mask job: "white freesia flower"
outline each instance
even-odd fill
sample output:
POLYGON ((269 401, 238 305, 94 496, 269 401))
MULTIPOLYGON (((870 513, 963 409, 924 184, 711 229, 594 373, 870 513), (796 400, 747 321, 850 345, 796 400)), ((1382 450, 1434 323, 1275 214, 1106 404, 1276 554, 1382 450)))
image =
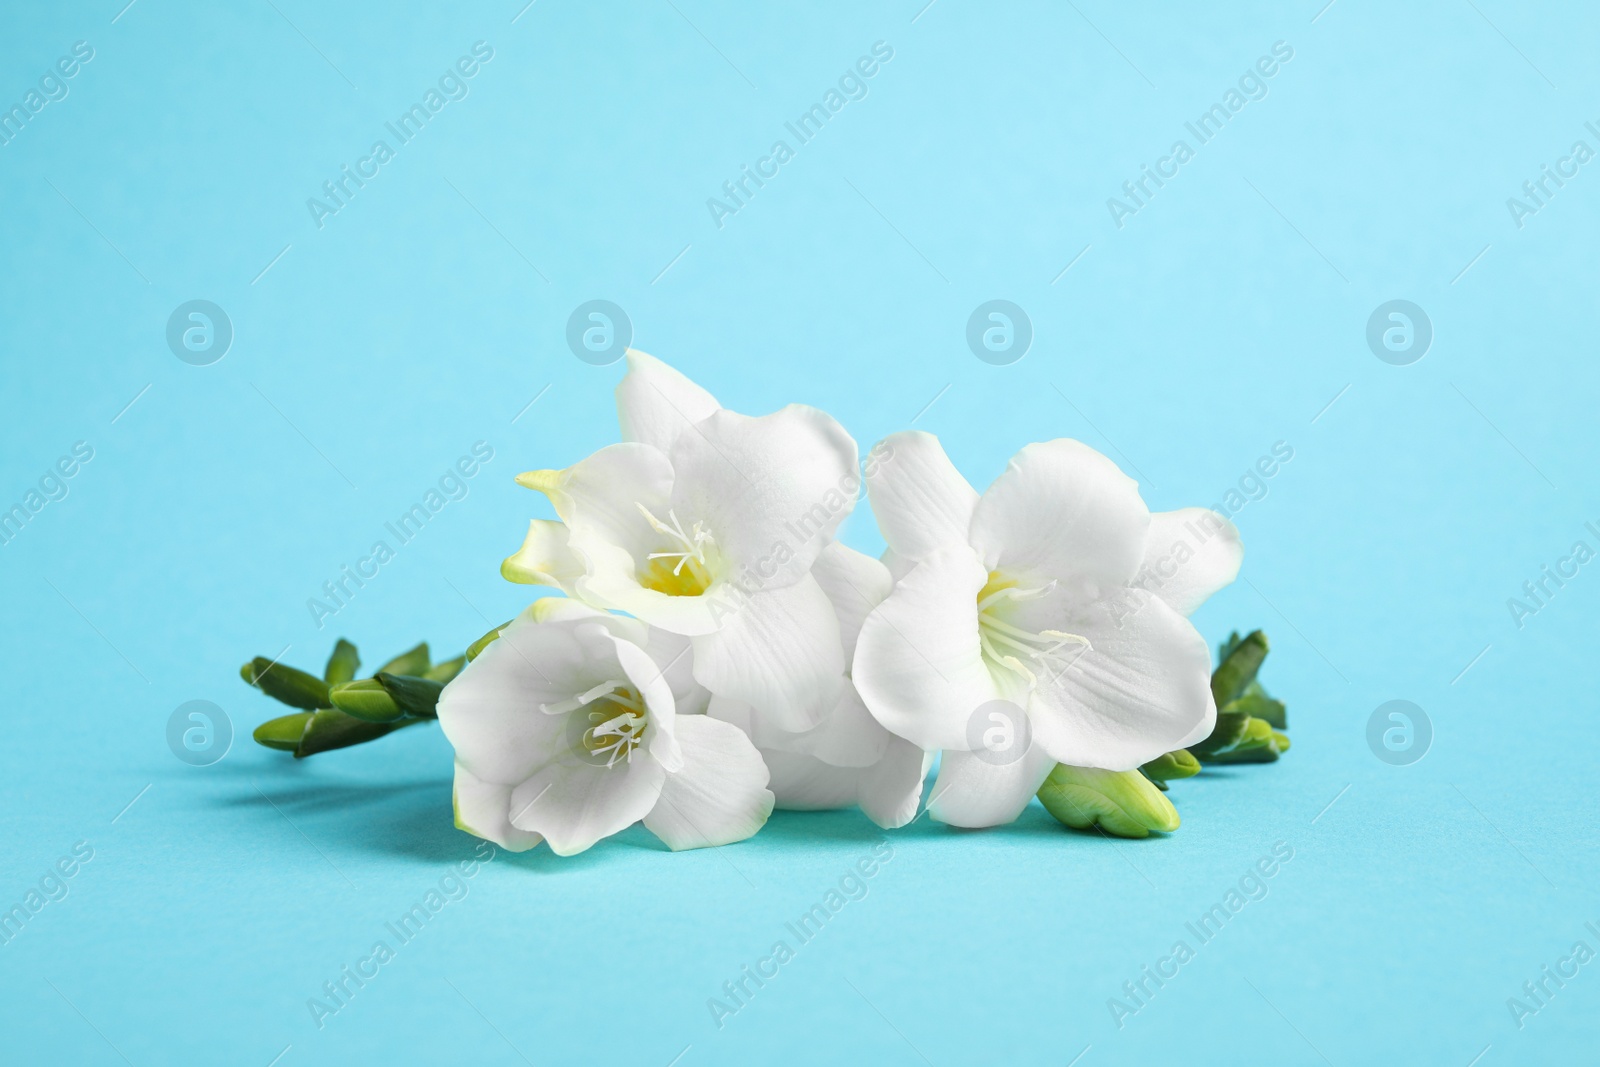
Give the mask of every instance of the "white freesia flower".
POLYGON ((503 630, 445 689, 437 705, 440 725, 456 751, 455 809, 458 827, 518 852, 545 840, 560 856, 577 853, 639 821, 674 850, 726 844, 748 838, 763 826, 774 805, 766 768, 751 741, 736 727, 701 714, 679 714, 679 696, 688 706, 705 699, 686 670, 689 648, 685 638, 560 597, 541 599, 503 630))
POLYGON ((709 691, 765 709, 784 730, 801 731, 817 725, 837 701, 845 671, 837 620, 825 593, 811 574, 812 563, 852 508, 859 485, 856 444, 830 416, 795 404, 757 419, 722 409, 711 395, 659 360, 630 350, 628 373, 616 391, 625 442, 604 448, 567 469, 528 472, 518 482, 547 494, 561 521, 534 520, 523 549, 506 561, 501 571, 511 580, 555 585, 594 606, 628 613, 648 624, 693 639, 693 674, 709 691))
POLYGON ((1236 576, 1243 555, 1235 528, 1204 508, 1151 515, 1131 481, 1109 459, 1080 442, 1063 439, 1025 446, 981 498, 957 472, 933 435, 907 431, 891 437, 893 459, 868 476, 868 492, 898 580, 893 591, 864 623, 853 662, 853 681, 876 718, 897 735, 944 755, 928 808, 934 817, 959 826, 986 826, 1009 822, 1019 814, 1056 764, 1125 771, 1209 735, 1215 720, 1208 645, 1184 616, 1236 576), (974 743, 973 715, 994 700, 1009 700, 1025 709, 1032 744, 1008 764, 986 757, 974 743), (1191 525, 1208 533, 1205 540, 1180 553, 1191 525))
MULTIPOLYGON (((847 681, 834 708, 818 726, 802 733, 785 732, 758 708, 713 695, 708 714, 735 723, 752 737, 771 773, 770 786, 779 808, 794 810, 827 810, 858 805, 878 825, 888 830, 907 824, 915 815, 931 754, 888 731, 870 714, 854 685, 847 681)), ((881 562, 834 541, 823 549, 812 569, 838 616, 846 661, 852 657, 864 618, 888 595, 892 583, 888 570, 881 562)))

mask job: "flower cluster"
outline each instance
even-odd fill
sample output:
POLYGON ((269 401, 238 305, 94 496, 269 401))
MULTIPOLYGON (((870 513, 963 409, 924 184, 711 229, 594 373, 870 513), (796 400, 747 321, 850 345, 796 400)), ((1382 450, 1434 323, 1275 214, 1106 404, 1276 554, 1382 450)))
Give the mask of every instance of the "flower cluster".
POLYGON ((797 404, 758 418, 735 413, 666 363, 634 350, 616 394, 622 439, 564 469, 530 471, 516 481, 546 496, 557 519, 532 519, 522 547, 501 565, 507 580, 557 589, 444 665, 432 665, 424 645, 358 681, 353 645, 321 680, 260 659, 245 668, 246 680, 303 711, 262 725, 256 740, 303 755, 365 740, 435 716, 455 751, 454 810, 458 827, 514 851, 540 844, 570 856, 640 821, 673 850, 727 844, 754 835, 776 807, 809 810, 857 806, 881 828, 901 827, 916 818, 929 768, 940 766, 925 811, 952 826, 987 827, 1014 821, 1036 794, 1060 822, 1133 837, 1178 826, 1164 783, 1199 771, 1196 755, 1225 762, 1271 761, 1287 748, 1282 709, 1254 680, 1268 646, 1260 632, 1230 640, 1214 675, 1207 646, 1187 616, 1238 574, 1243 552, 1234 526, 1205 508, 1151 514, 1133 481, 1092 448, 1067 438, 1025 446, 981 495, 968 484, 930 433, 898 432, 860 456, 855 441, 826 413, 797 404), (888 549, 880 561, 835 540, 864 486, 888 549))
POLYGON ((757 832, 775 805, 806 810, 857 805, 883 828, 900 827, 916 816, 926 770, 941 757, 928 814, 947 823, 979 828, 1013 821, 1058 764, 1123 773, 1210 735, 1216 722, 1207 646, 1185 615, 1237 575, 1242 553, 1236 530, 1208 511, 1150 514, 1133 483, 1102 455, 1071 439, 1027 446, 981 497, 959 474, 933 435, 913 431, 889 437, 858 467, 858 446, 831 416, 797 404, 758 418, 734 413, 661 360, 633 351, 616 397, 623 439, 565 469, 529 472, 517 481, 548 496, 559 520, 533 520, 523 546, 501 569, 508 579, 557 587, 567 598, 543 598, 510 624, 443 690, 438 720, 455 749, 458 824, 509 849, 545 840, 556 853, 576 853, 640 820, 673 849, 731 843, 757 832), (877 561, 833 539, 864 483, 889 551, 877 561), (1145 575, 1147 561, 1166 556, 1199 516, 1213 535, 1166 580, 1145 575))

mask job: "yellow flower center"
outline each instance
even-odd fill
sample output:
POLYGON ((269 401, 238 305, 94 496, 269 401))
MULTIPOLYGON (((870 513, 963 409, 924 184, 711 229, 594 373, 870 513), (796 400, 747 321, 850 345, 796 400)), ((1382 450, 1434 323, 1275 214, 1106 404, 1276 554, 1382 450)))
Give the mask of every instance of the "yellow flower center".
POLYGON ((698 520, 687 532, 673 510, 669 509, 667 523, 657 518, 642 504, 638 504, 639 509, 653 530, 664 538, 664 549, 649 553, 638 574, 639 585, 671 596, 697 596, 703 594, 712 583, 710 552, 714 545, 714 538, 698 520))
POLYGON ((990 672, 1006 671, 1022 677, 1030 686, 1038 682, 1036 671, 1042 667, 1053 677, 1071 665, 1083 651, 1093 651, 1089 640, 1083 636, 1055 629, 1031 631, 1014 624, 1014 604, 1043 597, 1054 591, 1054 580, 1042 587, 1026 588, 997 570, 989 573, 985 584, 977 595, 980 649, 990 672))

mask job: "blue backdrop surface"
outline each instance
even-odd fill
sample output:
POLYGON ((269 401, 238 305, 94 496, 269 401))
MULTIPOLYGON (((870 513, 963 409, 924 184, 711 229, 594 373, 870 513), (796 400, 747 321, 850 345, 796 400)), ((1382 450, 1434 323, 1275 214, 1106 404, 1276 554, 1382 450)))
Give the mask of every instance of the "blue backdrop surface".
MULTIPOLYGON (((1594 761, 1600 481, 1596 471, 1595 238, 1600 217, 1600 17, 1577 6, 1484 0, 1198 5, 895 3, 807 5, 805 13, 695 0, 375 5, 98 0, 0 11, 0 349, 7 414, 0 427, 0 544, 6 735, 0 784, 0 908, 23 907, 0 946, 0 994, 9 1058, 86 1064, 583 1063, 1329 1063, 1543 1064, 1591 1057, 1600 993, 1594 761), (1248 546, 1242 577, 1195 616, 1208 640, 1262 626, 1275 646, 1263 678, 1289 705, 1293 750, 1278 764, 1216 771, 1173 786, 1182 829, 1136 843, 1064 831, 1036 804, 1012 827, 964 833, 928 821, 885 835, 858 813, 779 814, 750 842, 675 856, 638 828, 578 856, 484 854, 450 823, 450 747, 433 727, 300 763, 253 745, 248 731, 278 707, 238 681, 238 664, 258 653, 315 668, 344 634, 375 663, 423 637, 448 656, 527 602, 497 571, 541 506, 511 475, 569 463, 617 437, 611 391, 622 369, 576 359, 567 323, 591 299, 623 308, 633 339, 749 414, 801 400, 832 412, 864 446, 908 425, 933 432, 980 488, 1028 441, 1075 436, 1118 460, 1155 508, 1223 504, 1248 546), (874 877, 728 1018, 707 1008, 865 857, 874 877), (1018 305, 1032 333, 1026 354, 980 359, 966 338, 974 309, 997 298, 1018 305), (385 532, 475 446, 492 455, 404 545, 385 532), (168 720, 194 699, 222 708, 208 765, 175 759, 168 720), (307 607, 383 539, 394 556, 329 618, 307 607), (1272 873, 1210 938, 1190 929, 1266 858, 1272 873), (1369 743, 1369 720, 1391 699, 1420 708, 1390 739, 1369 743), (388 928, 433 889, 447 901, 403 944, 388 928), (362 986, 347 979, 382 939, 395 950, 362 986)), ((864 503, 842 536, 869 553, 883 546, 864 503)))

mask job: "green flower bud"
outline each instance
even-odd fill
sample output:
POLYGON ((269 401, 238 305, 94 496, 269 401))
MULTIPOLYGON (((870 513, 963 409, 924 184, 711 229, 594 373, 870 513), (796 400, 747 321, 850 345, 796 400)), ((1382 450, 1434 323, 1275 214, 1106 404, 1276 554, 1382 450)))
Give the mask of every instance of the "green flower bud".
POLYGON ((328 683, 312 675, 262 657, 257 657, 241 668, 241 675, 246 682, 281 702, 293 707, 309 710, 329 707, 328 683))
POLYGON ((387 723, 403 718, 406 713, 383 683, 377 679, 363 679, 342 683, 331 688, 330 697, 332 705, 349 716, 372 723, 387 723))
POLYGON ((355 676, 360 664, 359 656, 355 645, 340 637, 325 667, 324 679, 330 686, 336 684, 352 680, 355 676))
POLYGON ((1047 811, 1060 822, 1075 829, 1087 829, 1097 824, 1107 833, 1130 838, 1144 838, 1152 831, 1170 832, 1178 828, 1180 821, 1174 806, 1140 771, 1117 772, 1057 765, 1037 794, 1047 811))
POLYGON ((475 659, 489 645, 498 638, 503 630, 510 625, 512 620, 507 621, 491 630, 472 643, 466 651, 465 658, 469 662, 475 659))
POLYGON ((396 657, 378 669, 375 674, 386 673, 421 677, 426 673, 430 666, 430 655, 428 643, 424 642, 396 657))
POLYGON ((256 742, 266 747, 283 751, 296 751, 314 714, 313 712, 298 712, 264 722, 254 730, 253 737, 256 742))
POLYGON ((396 722, 380 723, 365 721, 348 715, 336 709, 327 709, 314 714, 295 753, 297 760, 322 752, 367 742, 404 727, 425 720, 417 719, 402 719, 396 722))
POLYGON ((1141 768, 1145 775, 1159 785, 1167 781, 1195 776, 1201 769, 1201 763, 1186 749, 1180 749, 1165 754, 1145 764, 1141 768))
POLYGON ((425 678, 379 672, 376 679, 400 709, 407 715, 426 718, 437 718, 436 706, 443 687, 442 683, 425 678))
POLYGON ((1216 706, 1221 709, 1242 695, 1255 678, 1269 650, 1267 639, 1262 631, 1256 630, 1241 640, 1231 640, 1225 647, 1221 662, 1212 675, 1211 686, 1216 706))
POLYGON ((1213 733, 1200 742, 1189 746, 1189 752, 1203 762, 1207 761, 1217 753, 1232 747, 1238 743, 1248 728, 1250 717, 1247 713, 1240 711, 1231 711, 1226 709, 1218 712, 1213 733))

